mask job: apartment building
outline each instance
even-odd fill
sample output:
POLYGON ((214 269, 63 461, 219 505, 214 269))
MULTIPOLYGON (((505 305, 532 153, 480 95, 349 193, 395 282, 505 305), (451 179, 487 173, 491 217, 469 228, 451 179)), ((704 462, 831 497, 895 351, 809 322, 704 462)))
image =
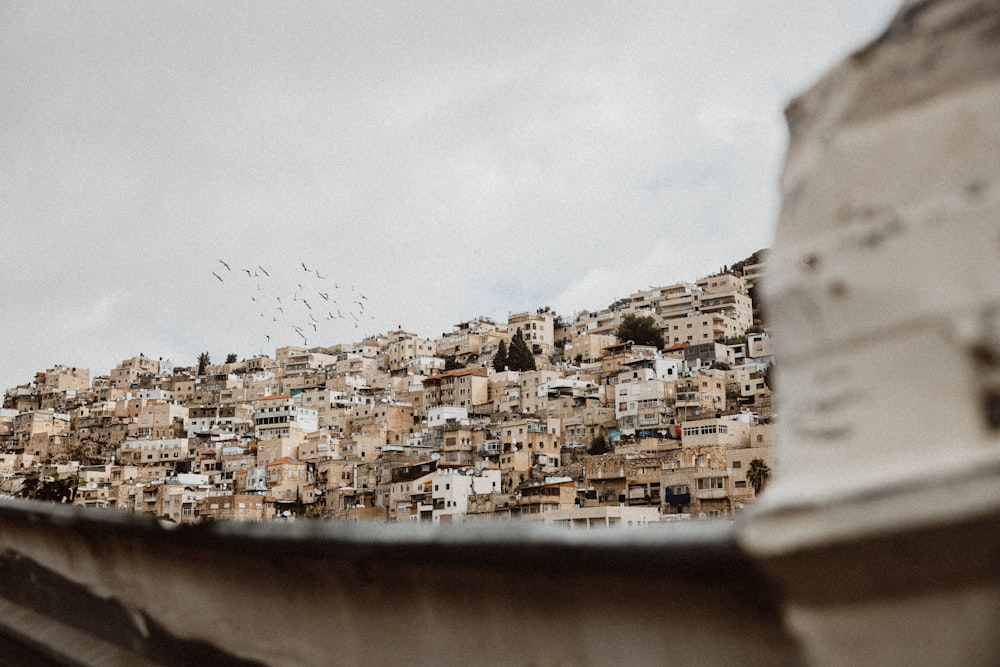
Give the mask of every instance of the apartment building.
POLYGON ((486 403, 489 395, 487 374, 486 370, 465 368, 446 372, 425 378, 423 383, 424 391, 424 403, 427 408, 443 405, 465 406, 469 407, 486 403))
POLYGON ((410 363, 418 359, 434 357, 436 350, 436 345, 431 341, 415 334, 401 330, 389 331, 386 343, 382 350, 381 356, 385 370, 391 373, 406 373, 410 363))
POLYGON ((644 431, 663 431, 676 422, 674 407, 676 396, 676 381, 657 379, 651 369, 638 369, 619 373, 619 380, 615 387, 615 418, 622 436, 632 436, 644 431))
POLYGON ((125 464, 174 470, 181 463, 188 463, 193 460, 193 449, 192 442, 186 438, 168 438, 166 439, 147 439, 127 440, 119 447, 117 460, 125 464))
POLYGON ((459 363, 466 364, 479 362, 483 352, 484 341, 491 332, 505 332, 505 327, 498 324, 489 318, 480 316, 480 317, 454 325, 452 332, 443 334, 435 341, 436 351, 436 356, 443 358, 455 358, 459 363))
POLYGON ((516 504, 512 509, 512 514, 522 519, 533 520, 544 520, 545 516, 550 512, 573 509, 576 505, 577 492, 575 483, 570 479, 562 480, 530 485, 521 488, 519 497, 516 504))
POLYGON ((529 349, 534 355, 550 356, 554 350, 554 317, 551 311, 543 309, 534 312, 530 311, 514 314, 508 317, 507 331, 511 335, 518 329, 522 330, 522 335, 529 349))
POLYGON ((291 395, 281 394, 258 399, 255 403, 254 416, 256 437, 260 439, 274 439, 288 436, 293 429, 307 434, 318 429, 318 410, 310 408, 306 408, 296 404, 295 400, 291 395))
POLYGON ((127 389, 134 384, 138 383, 140 377, 147 375, 157 375, 160 371, 160 361, 140 355, 140 356, 124 360, 117 366, 110 371, 110 384, 115 387, 127 389))
POLYGON ((576 364, 593 363, 601 360, 606 348, 613 346, 618 342, 616 337, 612 334, 600 334, 588 332, 572 338, 565 343, 563 354, 566 361, 576 364))
POLYGON ((468 511, 470 497, 480 494, 499 494, 501 486, 501 471, 496 468, 488 468, 478 471, 471 467, 462 466, 458 467, 440 465, 432 477, 432 521, 437 523, 459 521, 468 511))
POLYGON ((211 496, 198 500, 196 511, 198 520, 204 522, 223 520, 236 521, 263 521, 275 518, 276 510, 274 499, 268 496, 249 494, 234 494, 232 495, 223 495, 211 496))

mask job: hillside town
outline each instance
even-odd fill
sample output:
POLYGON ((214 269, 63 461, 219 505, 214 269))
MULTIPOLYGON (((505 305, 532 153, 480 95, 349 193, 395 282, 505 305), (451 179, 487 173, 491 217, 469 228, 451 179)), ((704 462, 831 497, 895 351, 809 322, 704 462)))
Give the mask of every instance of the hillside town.
POLYGON ((6 390, 0 415, 0 494, 152 515, 175 523, 315 519, 388 522, 456 522, 490 520, 532 520, 575 528, 660 525, 677 520, 733 516, 747 506, 765 486, 773 464, 774 421, 769 383, 772 355, 766 324, 753 296, 763 272, 763 250, 747 259, 706 278, 638 291, 597 312, 582 311, 568 321, 547 308, 511 314, 504 323, 477 316, 430 340, 400 329, 352 343, 278 347, 273 355, 214 363, 207 352, 188 367, 140 353, 99 376, 84 368, 57 365, 37 373, 32 382, 6 390))

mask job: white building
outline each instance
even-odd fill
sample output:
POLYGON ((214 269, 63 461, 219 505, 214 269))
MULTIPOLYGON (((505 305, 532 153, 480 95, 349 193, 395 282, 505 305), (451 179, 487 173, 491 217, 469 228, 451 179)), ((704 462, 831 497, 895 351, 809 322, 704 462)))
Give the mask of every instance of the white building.
POLYGON ((467 513, 469 497, 475 494, 497 494, 501 492, 501 471, 497 468, 486 468, 478 472, 471 468, 443 468, 439 467, 432 479, 432 489, 433 507, 432 518, 434 522, 459 520, 467 513))
POLYGON ((293 427, 304 433, 310 433, 318 430, 318 413, 316 409, 303 407, 295 404, 293 397, 289 395, 276 395, 258 400, 255 412, 255 433, 258 438, 265 439, 270 439, 286 437, 293 427))

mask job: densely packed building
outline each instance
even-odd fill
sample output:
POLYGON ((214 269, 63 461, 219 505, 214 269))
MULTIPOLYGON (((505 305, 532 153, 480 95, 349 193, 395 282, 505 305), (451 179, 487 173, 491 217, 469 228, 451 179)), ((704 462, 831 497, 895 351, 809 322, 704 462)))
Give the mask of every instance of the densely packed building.
POLYGON ((581 312, 569 322, 547 308, 510 315, 506 323, 478 316, 431 340, 401 329, 356 342, 314 347, 281 346, 273 355, 195 368, 138 355, 95 377, 86 369, 58 366, 38 373, 32 382, 6 390, 0 417, 0 493, 155 515, 174 522, 311 518, 387 521, 539 520, 571 527, 645 525, 683 518, 731 515, 754 499, 772 463, 773 420, 767 376, 771 363, 770 340, 756 312, 747 276, 760 277, 758 264, 700 279, 636 292, 598 312, 581 312), (629 314, 651 318, 662 335, 663 347, 618 339, 618 327, 629 314), (518 335, 534 358, 534 370, 502 369, 493 359, 511 346, 518 335))

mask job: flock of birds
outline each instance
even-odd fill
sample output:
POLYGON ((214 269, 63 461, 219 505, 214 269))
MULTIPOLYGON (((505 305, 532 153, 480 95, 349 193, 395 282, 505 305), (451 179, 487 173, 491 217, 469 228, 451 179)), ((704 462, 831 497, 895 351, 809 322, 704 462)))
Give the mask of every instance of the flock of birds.
POLYGON ((302 340, 302 344, 307 347, 310 336, 315 340, 321 334, 321 330, 353 324, 354 328, 359 328, 365 319, 375 319, 368 310, 368 297, 355 289, 353 285, 348 288, 322 274, 319 269, 302 262, 281 280, 278 272, 268 270, 259 264, 251 268, 234 269, 230 263, 219 258, 220 269, 210 272, 220 283, 237 287, 243 293, 239 298, 248 298, 255 312, 255 319, 260 322, 263 337, 269 345, 273 337, 280 341, 282 332, 294 331, 302 340))

